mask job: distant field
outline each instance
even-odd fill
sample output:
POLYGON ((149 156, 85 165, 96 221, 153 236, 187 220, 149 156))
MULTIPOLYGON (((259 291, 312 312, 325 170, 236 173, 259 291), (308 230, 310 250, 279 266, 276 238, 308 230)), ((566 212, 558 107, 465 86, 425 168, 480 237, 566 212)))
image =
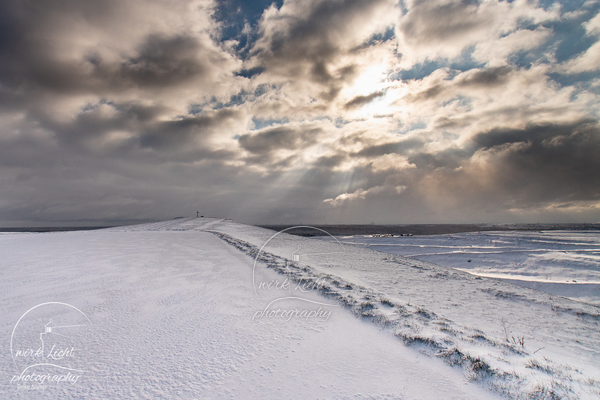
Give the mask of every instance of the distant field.
POLYGON ((539 230, 512 231, 473 232, 438 235, 405 237, 374 237, 367 235, 341 235, 337 237, 341 242, 367 247, 387 253, 399 255, 450 267, 480 276, 501 279, 511 283, 539 290, 553 295, 562 296, 592 304, 600 305, 600 230, 539 230))

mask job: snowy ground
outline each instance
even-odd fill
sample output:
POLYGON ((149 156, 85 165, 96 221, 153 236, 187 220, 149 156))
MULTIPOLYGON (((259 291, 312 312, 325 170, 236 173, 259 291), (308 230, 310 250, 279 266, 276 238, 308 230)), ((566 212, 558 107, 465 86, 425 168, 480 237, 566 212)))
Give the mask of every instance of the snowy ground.
POLYGON ((579 303, 413 259, 387 255, 363 247, 303 238, 227 221, 204 218, 189 218, 157 223, 95 231, 0 235, 0 337, 4 338, 0 359, 0 398, 312 398, 391 399, 596 398, 600 395, 600 340, 598 310, 584 307, 579 303), (27 354, 26 349, 36 350, 42 336, 46 347, 73 344, 71 355, 50 360, 46 354, 27 354), (25 379, 69 375, 70 381, 33 384, 25 379))
POLYGON ((476 275, 503 279, 519 285, 593 304, 600 305, 600 231, 510 231, 506 232, 477 232, 446 235, 390 237, 357 236, 338 238, 345 243, 359 243, 380 251, 456 268, 476 275))

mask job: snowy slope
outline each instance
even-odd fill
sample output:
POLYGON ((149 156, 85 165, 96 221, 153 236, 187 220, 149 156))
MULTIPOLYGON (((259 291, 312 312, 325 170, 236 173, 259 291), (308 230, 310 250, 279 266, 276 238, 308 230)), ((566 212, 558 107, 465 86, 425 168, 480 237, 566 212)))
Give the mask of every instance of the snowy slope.
MULTIPOLYGON (((450 368, 440 360, 425 358, 419 352, 399 344, 397 339, 338 307, 327 320, 294 318, 287 320, 275 318, 253 319, 254 313, 264 307, 264 299, 258 300, 252 290, 253 259, 213 234, 204 231, 220 221, 194 219, 98 231, 0 236, 0 303, 1 307, 0 334, 3 343, 0 359, 0 398, 84 398, 107 399, 132 398, 244 398, 253 399, 314 398, 427 399, 440 398, 463 399, 494 398, 489 392, 466 381, 458 370, 450 368), (19 320, 31 307, 51 301, 72 304, 86 315, 91 323, 71 338, 76 341, 76 356, 62 367, 76 362, 80 377, 75 383, 63 382, 34 385, 25 381, 10 382, 33 362, 25 357, 12 361, 9 343, 16 324, 18 333, 24 324, 19 320)), ((52 316, 57 323, 68 314, 59 308, 49 308, 28 326, 35 333, 52 316)), ((39 366, 28 369, 25 375, 62 374, 54 367, 39 366)), ((257 278, 263 280, 278 279, 278 273, 261 265, 256 270, 257 278)), ((304 293, 305 300, 324 301, 318 293, 304 293)), ((306 308, 305 301, 290 301, 287 306, 306 308)))
MULTIPOLYGON (((445 267, 400 257, 389 256, 373 250, 331 242, 279 235, 277 243, 269 242, 268 250, 274 255, 289 258, 300 246, 306 255, 298 265, 296 275, 305 280, 331 275, 319 292, 343 303, 356 314, 369 317, 411 345, 424 345, 422 351, 463 367, 468 377, 512 397, 541 398, 556 396, 562 398, 597 398, 599 383, 599 308, 514 285, 475 276, 445 267)), ((241 240, 258 247, 273 233, 239 225, 230 224, 217 229, 231 236, 233 242, 241 240)))
MULTIPOLYGON (((10 380, 30 361, 24 357, 15 363, 8 348, 2 350, 0 375, 4 377, 0 392, 6 398, 328 398, 475 399, 503 396, 510 398, 597 398, 600 394, 599 315, 571 300, 554 298, 540 292, 468 274, 445 267, 339 243, 308 239, 217 219, 191 218, 97 231, 0 236, 0 301, 1 307, 0 336, 9 339, 23 313, 35 305, 54 300, 75 305, 92 321, 77 338, 81 351, 77 366, 86 370, 76 384, 47 384, 44 390, 26 390, 10 380)), ((33 330, 51 314, 58 322, 60 313, 50 310, 29 325, 33 330)))

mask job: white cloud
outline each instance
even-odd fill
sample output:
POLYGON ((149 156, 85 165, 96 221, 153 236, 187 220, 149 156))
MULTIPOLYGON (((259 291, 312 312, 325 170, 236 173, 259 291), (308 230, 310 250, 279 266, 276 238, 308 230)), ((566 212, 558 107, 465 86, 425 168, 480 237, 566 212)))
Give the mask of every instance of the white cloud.
MULTIPOLYGON (((423 61, 458 57, 467 47, 483 45, 478 54, 481 57, 490 53, 489 45, 519 30, 519 21, 528 20, 536 23, 559 18, 558 8, 545 11, 535 3, 525 0, 517 0, 513 2, 501 2, 494 0, 486 0, 479 2, 459 2, 448 0, 420 1, 415 0, 408 3, 408 12, 400 18, 397 28, 397 36, 399 44, 399 52, 403 54, 402 62, 405 68, 423 61)), ((495 52, 492 56, 506 55, 524 48, 516 39, 524 39, 522 35, 502 42, 503 49, 499 52, 495 52)), ((538 44, 541 38, 539 34, 536 38, 529 37, 527 46, 538 44)), ((483 61, 494 60, 487 58, 483 61)))
POLYGON ((505 64, 505 61, 510 55, 520 51, 533 49, 539 46, 553 34, 551 29, 541 27, 534 30, 527 30, 523 29, 515 31, 506 36, 483 42, 477 44, 472 56, 476 60, 487 63, 492 66, 505 64))
POLYGON ((375 186, 370 188, 366 190, 359 188, 355 192, 351 193, 345 193, 338 195, 335 199, 333 198, 326 199, 322 202, 329 204, 333 206, 338 206, 348 202, 352 202, 356 200, 364 200, 370 197, 374 197, 383 194, 392 195, 397 195, 401 193, 406 190, 406 186, 402 185, 397 186, 386 185, 382 186, 375 186))
POLYGON ((393 153, 391 154, 386 154, 375 159, 372 163, 372 167, 374 171, 402 170, 417 168, 414 164, 410 163, 407 157, 393 153))
POLYGON ((588 35, 596 35, 600 34, 600 13, 598 13, 598 14, 587 22, 583 24, 584 28, 585 28, 588 35))
POLYGON ((595 71, 600 69, 600 41, 598 41, 589 48, 582 54, 564 64, 562 70, 568 73, 574 74, 579 73, 590 71, 595 71))

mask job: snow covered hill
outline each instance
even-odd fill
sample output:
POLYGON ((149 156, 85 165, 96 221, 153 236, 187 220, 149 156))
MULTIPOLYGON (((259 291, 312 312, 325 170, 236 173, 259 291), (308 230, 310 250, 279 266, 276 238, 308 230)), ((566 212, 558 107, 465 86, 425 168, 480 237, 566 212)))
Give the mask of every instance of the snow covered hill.
POLYGON ((157 223, 92 231, 0 235, 0 337, 4 339, 0 358, 1 398, 324 398, 389 399, 598 398, 600 394, 600 319, 596 309, 582 307, 580 303, 441 266, 340 243, 304 238, 218 219, 186 218, 157 223), (56 350, 37 352, 41 342, 45 349, 71 349, 59 354, 56 350))

